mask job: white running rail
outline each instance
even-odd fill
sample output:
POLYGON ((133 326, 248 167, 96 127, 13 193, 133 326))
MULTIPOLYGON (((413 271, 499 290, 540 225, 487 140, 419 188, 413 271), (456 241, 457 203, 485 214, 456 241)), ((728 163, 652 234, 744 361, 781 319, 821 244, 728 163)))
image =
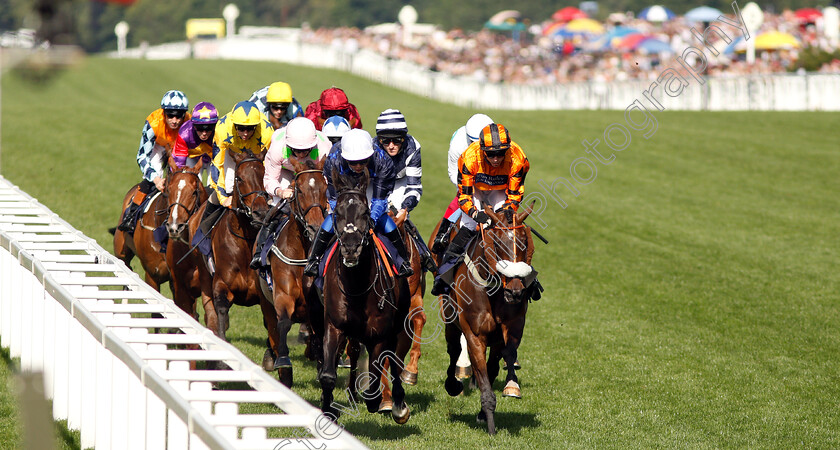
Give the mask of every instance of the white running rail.
POLYGON ((52 400, 55 420, 66 420, 69 428, 81 431, 81 447, 103 449, 294 449, 359 449, 367 447, 230 345, 222 341, 163 296, 152 289, 120 261, 0 175, 0 342, 13 358, 19 358, 22 372, 44 372, 46 396, 52 400), (190 370, 190 361, 223 361, 231 370, 190 370), (275 404, 274 412, 262 414, 250 414, 245 404, 275 404), (213 389, 219 383, 239 383, 227 390, 213 389), (199 350, 184 350, 175 346, 198 344, 199 350), (171 334, 153 334, 153 328, 169 329, 171 334), (164 318, 149 318, 149 313, 160 313, 164 318))

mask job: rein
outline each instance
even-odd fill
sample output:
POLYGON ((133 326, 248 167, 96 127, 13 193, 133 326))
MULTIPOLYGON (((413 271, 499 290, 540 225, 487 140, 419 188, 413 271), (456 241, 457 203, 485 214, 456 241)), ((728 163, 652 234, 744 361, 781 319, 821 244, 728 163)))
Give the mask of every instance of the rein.
POLYGON ((323 217, 326 217, 326 209, 321 203, 314 203, 308 206, 304 209, 300 204, 298 200, 299 194, 302 194, 302 190, 299 188, 298 179, 301 175, 309 173, 322 173, 322 171, 317 169, 308 169, 296 173, 294 180, 294 199, 292 203, 294 204, 293 214, 295 218, 305 231, 305 235, 308 239, 312 240, 317 232, 317 229, 306 221, 306 216, 312 208, 320 208, 323 217))

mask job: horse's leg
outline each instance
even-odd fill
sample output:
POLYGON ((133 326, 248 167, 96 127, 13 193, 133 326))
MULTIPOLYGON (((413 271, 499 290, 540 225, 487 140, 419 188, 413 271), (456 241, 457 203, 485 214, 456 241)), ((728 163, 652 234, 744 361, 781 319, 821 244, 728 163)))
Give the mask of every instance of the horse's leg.
POLYGON ((504 346, 500 352, 506 363, 507 367, 507 371, 506 384, 503 390, 503 395, 517 398, 521 398, 521 390, 515 368, 515 363, 518 357, 518 347, 520 344, 524 330, 525 320, 524 314, 522 317, 510 322, 502 324, 502 331, 504 339, 504 346))
POLYGON ((499 373, 499 363, 502 358, 502 345, 497 343, 490 346, 490 350, 489 355, 487 361, 487 367, 488 379, 492 387, 499 373))
POLYGON ((378 412, 382 413, 391 412, 393 408, 394 404, 392 397, 392 392, 390 386, 388 373, 391 365, 390 362, 390 358, 386 358, 382 363, 382 371, 380 379, 381 387, 380 391, 381 391, 382 398, 379 405, 378 412))
MULTIPOLYGON (((411 346, 410 351, 410 360, 400 376, 401 380, 407 384, 412 385, 416 385, 419 371, 419 360, 421 356, 421 342, 422 330, 426 322, 427 317, 423 309, 423 300, 422 291, 418 286, 411 299, 411 311, 409 314, 411 330, 406 330, 409 337, 411 346)), ((397 355, 403 354, 398 347, 397 355)), ((405 327, 409 327, 408 323, 405 327)))
POLYGON ((463 384, 456 376, 456 363, 461 352, 460 340, 461 332, 455 324, 448 322, 445 326, 445 335, 447 347, 447 351, 450 361, 447 371, 447 376, 445 382, 445 389, 450 396, 456 396, 462 393, 464 388, 463 384))
POLYGON ((494 414, 496 403, 496 397, 489 382, 485 358, 486 346, 486 342, 484 337, 475 335, 469 328, 465 321, 461 321, 462 328, 468 344, 468 348, 475 378, 480 392, 481 409, 477 416, 477 422, 486 422, 489 435, 494 435, 496 432, 495 427, 494 414))
POLYGON ((393 358, 393 354, 388 358, 391 369, 391 375, 393 379, 393 385, 391 390, 392 396, 393 406, 391 411, 391 415, 395 422, 399 424, 404 424, 410 419, 410 410, 405 401, 405 393, 401 379, 401 372, 405 371, 400 369, 400 361, 389 361, 393 358))
POLYGON ((278 287, 275 287, 274 294, 273 315, 276 320, 274 328, 276 334, 274 347, 276 355, 274 363, 274 368, 279 370, 279 375, 281 382, 291 388, 293 381, 293 372, 291 359, 289 357, 289 350, 287 341, 287 337, 292 325, 292 321, 291 317, 294 313, 295 299, 278 287))
POLYGON ((381 380, 384 372, 383 368, 384 362, 382 356, 384 349, 384 343, 380 342, 373 345, 367 345, 369 356, 369 369, 370 375, 368 376, 369 384, 363 396, 365 400, 368 411, 372 413, 378 412, 383 398, 381 390, 381 380))
POLYGON ((351 339, 348 343, 347 348, 347 352, 350 363, 350 373, 348 379, 348 386, 349 394, 353 402, 358 401, 357 389, 358 369, 358 362, 361 352, 361 345, 359 341, 355 339, 351 339))
POLYGON ((263 325, 267 332, 267 348, 264 355, 262 365, 263 369, 270 372, 275 370, 274 364, 276 359, 276 350, 279 340, 277 326, 277 313, 273 303, 261 296, 260 305, 263 317, 263 325))
POLYGON ((333 391, 335 387, 337 378, 336 371, 336 355, 339 349, 338 345, 343 339, 341 331, 328 322, 325 327, 323 350, 323 363, 318 373, 318 379, 322 389, 321 404, 321 408, 324 413, 331 416, 335 421, 339 416, 339 411, 332 405, 333 401, 333 391))
POLYGON ((218 326, 216 332, 217 336, 226 341, 226 332, 229 326, 229 309, 231 304, 230 299, 233 295, 222 280, 214 281, 213 288, 213 302, 217 315, 218 326))

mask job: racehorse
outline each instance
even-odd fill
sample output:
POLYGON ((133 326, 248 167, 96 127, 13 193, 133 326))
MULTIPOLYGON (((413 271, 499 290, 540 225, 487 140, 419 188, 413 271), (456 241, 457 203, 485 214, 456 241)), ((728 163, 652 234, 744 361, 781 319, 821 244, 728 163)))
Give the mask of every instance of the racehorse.
POLYGON ((324 317, 323 362, 319 368, 318 379, 322 388, 321 409, 336 420, 340 412, 333 406, 333 392, 336 382, 336 369, 339 346, 345 338, 358 340, 367 348, 370 360, 369 386, 363 395, 369 412, 377 412, 382 399, 380 384, 384 361, 388 359, 393 379, 392 393, 394 405, 390 415, 399 424, 407 423, 411 412, 404 401, 405 395, 399 372, 404 355, 395 354, 397 337, 402 330, 410 303, 407 281, 393 276, 394 268, 382 260, 378 243, 372 229, 367 197, 365 192, 369 179, 366 169, 358 183, 349 176, 333 174, 337 194, 334 222, 338 247, 333 254, 335 261, 328 257, 324 273, 324 317))
MULTIPOLYGON (((411 265, 414 272, 408 279, 408 284, 410 299, 409 311, 398 339, 396 353, 401 356, 410 350, 409 360, 400 374, 401 381, 406 384, 413 385, 417 383, 419 368, 419 360, 421 355, 422 331, 427 319, 423 306, 423 299, 425 291, 425 274, 421 260, 420 252, 416 244, 407 231, 404 223, 399 226, 402 239, 407 243, 411 265)), ((382 380, 382 391, 383 399, 378 412, 385 412, 390 411, 393 405, 391 392, 387 376, 383 373, 382 380)), ((384 368, 386 372, 390 365, 386 362, 384 368)), ((352 372, 349 378, 352 382, 355 378, 352 372)))
MULTIPOLYGON (((170 272, 160 245, 153 237, 154 230, 161 226, 166 218, 166 202, 162 195, 148 194, 154 196, 146 211, 137 212, 140 216, 133 235, 117 228, 110 229, 113 235, 114 251, 115 256, 124 262, 126 266, 130 267, 130 263, 136 254, 145 272, 145 282, 159 292, 162 284, 170 280, 170 272)), ((139 183, 128 191, 123 200, 122 211, 125 211, 138 189, 139 183)))
MULTIPOLYGON (((254 242, 258 231, 269 209, 268 201, 269 195, 264 191, 263 184, 264 169, 263 162, 265 151, 257 155, 248 150, 241 153, 232 153, 235 164, 234 180, 227 180, 234 183, 232 192, 230 209, 224 211, 210 235, 213 256, 215 263, 215 270, 211 277, 205 264, 198 264, 204 292, 212 292, 213 303, 218 319, 215 333, 221 338, 226 340, 226 332, 229 326, 229 309, 231 305, 252 306, 260 303, 262 295, 260 291, 257 272, 249 267, 254 242)), ((200 209, 190 220, 189 225, 191 239, 195 235, 204 209, 200 209)))
MULTIPOLYGON (((294 164, 295 176, 292 186, 294 194, 289 203, 291 216, 277 236, 268 257, 273 288, 271 292, 264 291, 267 301, 261 302, 270 342, 274 357, 271 361, 273 368, 279 370, 279 380, 291 388, 293 382, 292 364, 287 343, 287 335, 293 323, 309 323, 308 306, 321 303, 313 283, 314 279, 303 275, 303 269, 312 242, 325 217, 327 202, 326 193, 327 185, 322 171, 325 160, 316 163, 310 159, 305 162, 294 164)), ((311 333, 309 340, 309 354, 320 354, 321 343, 317 339, 323 334, 311 333)), ((270 355, 272 351, 268 350, 266 355, 270 355)))
MULTIPOLYGON (((196 259, 185 258, 190 249, 188 220, 197 213, 202 204, 206 202, 208 194, 199 176, 204 162, 201 158, 193 168, 185 167, 178 169, 171 169, 164 188, 164 196, 167 202, 168 215, 165 223, 168 236, 168 242, 166 252, 166 260, 171 276, 170 284, 174 302, 183 310, 198 320, 198 316, 195 306, 195 299, 201 296, 205 317, 205 325, 212 330, 218 329, 216 312, 209 292, 202 293, 198 265, 203 263, 196 259)), ((178 167, 170 156, 170 168, 178 167)))
POLYGON ((473 372, 480 391, 481 408, 476 420, 486 423, 489 435, 496 432, 494 415, 496 399, 491 386, 499 372, 499 361, 504 358, 507 368, 506 384, 502 395, 520 398, 521 393, 514 367, 517 356, 517 350, 523 335, 529 297, 528 293, 536 276, 531 264, 534 248, 530 230, 524 223, 534 204, 517 213, 496 214, 487 206, 485 210, 495 224, 490 228, 482 229, 479 237, 468 246, 464 262, 457 269, 451 293, 443 298, 447 308, 458 311, 458 320, 446 324, 447 351, 450 357, 445 387, 448 394, 454 397, 463 391, 463 383, 455 377, 457 359, 460 353, 460 333, 465 335, 473 372), (489 359, 484 357, 489 346, 489 359))

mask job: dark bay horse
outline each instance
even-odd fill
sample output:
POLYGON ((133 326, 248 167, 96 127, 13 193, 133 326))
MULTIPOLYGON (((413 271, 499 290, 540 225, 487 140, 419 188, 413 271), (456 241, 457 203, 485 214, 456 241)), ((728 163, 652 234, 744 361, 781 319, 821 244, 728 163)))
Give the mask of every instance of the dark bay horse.
POLYGON ((463 383, 455 377, 457 359, 460 353, 460 333, 465 335, 473 372, 480 391, 481 408, 476 419, 486 423, 489 435, 496 432, 494 414, 497 399, 491 387, 499 372, 500 360, 504 358, 507 368, 506 385, 502 395, 519 398, 521 393, 514 367, 518 348, 523 335, 528 304, 528 289, 536 274, 531 265, 534 248, 530 230, 523 222, 532 210, 530 205, 519 213, 498 215, 488 208, 484 209, 493 220, 493 227, 482 230, 480 236, 468 246, 464 263, 457 268, 452 291, 443 300, 452 311, 459 311, 458 319, 446 324, 447 351, 450 357, 445 387, 449 395, 456 396, 463 390, 463 383), (489 346, 489 358, 484 357, 489 346))
MULTIPOLYGON (((201 297, 205 313, 205 325, 210 329, 215 331, 218 327, 216 314, 209 291, 202 293, 198 265, 203 263, 184 256, 190 251, 188 220, 197 213, 202 204, 206 202, 208 194, 199 176, 203 164, 201 159, 193 168, 186 167, 171 170, 166 180, 164 195, 167 203, 168 215, 165 223, 169 238, 166 253, 166 261, 170 270, 173 299, 178 306, 198 320, 195 304, 195 298, 201 297)), ((170 168, 178 167, 170 157, 170 168)))
MULTIPOLYGON (((160 292, 160 286, 170 280, 170 272, 160 245, 153 237, 154 230, 161 226, 167 217, 166 201, 162 195, 157 195, 148 207, 146 212, 137 212, 140 216, 133 235, 118 229, 113 229, 114 254, 129 267, 131 262, 136 254, 145 272, 145 282, 160 292)), ((122 211, 125 211, 139 187, 139 183, 129 190, 125 196, 122 205, 122 211)))
POLYGON ((336 382, 337 353, 345 338, 357 340, 367 348, 370 361, 367 391, 362 394, 369 412, 378 412, 382 398, 380 387, 384 361, 389 361, 392 377, 393 408, 390 415, 399 424, 407 423, 411 412, 404 401, 405 394, 400 377, 403 355, 395 354, 397 338, 403 327, 410 303, 408 285, 405 279, 395 278, 380 256, 371 227, 368 200, 365 191, 369 178, 366 170, 357 184, 350 176, 334 174, 333 179, 336 184, 337 198, 334 214, 334 224, 338 245, 332 260, 325 269, 323 294, 324 306, 323 362, 319 368, 318 379, 322 388, 322 411, 336 419, 340 413, 333 403, 333 392, 336 382))
MULTIPOLYGON (((287 335, 293 323, 309 323, 309 304, 320 310, 320 300, 317 292, 313 285, 313 277, 303 276, 303 270, 312 241, 325 217, 327 202, 326 193, 327 185, 322 171, 325 160, 316 163, 308 159, 305 163, 295 165, 295 178, 292 185, 294 194, 289 203, 291 216, 273 243, 275 248, 270 251, 268 258, 273 288, 266 296, 266 301, 261 303, 269 337, 269 342, 275 358, 272 362, 273 368, 278 370, 279 380, 291 388, 293 382, 292 364, 287 343, 287 335)), ((319 354, 321 346, 318 340, 323 334, 311 333, 309 341, 309 354, 319 354)))
MULTIPOLYGON (((202 283, 202 292, 212 292, 213 303, 217 316, 217 328, 213 331, 221 338, 226 340, 226 332, 229 326, 229 309, 231 305, 252 306, 260 303, 262 296, 256 271, 249 267, 254 242, 259 229, 269 209, 269 195, 264 191, 263 184, 264 168, 263 163, 264 151, 258 155, 246 150, 246 152, 232 154, 236 164, 234 180, 226 180, 234 183, 233 187, 231 207, 222 214, 210 236, 213 257, 215 262, 215 271, 211 276, 206 265, 202 263, 197 265, 202 283)), ((189 220, 190 238, 196 233, 205 205, 189 220)))

